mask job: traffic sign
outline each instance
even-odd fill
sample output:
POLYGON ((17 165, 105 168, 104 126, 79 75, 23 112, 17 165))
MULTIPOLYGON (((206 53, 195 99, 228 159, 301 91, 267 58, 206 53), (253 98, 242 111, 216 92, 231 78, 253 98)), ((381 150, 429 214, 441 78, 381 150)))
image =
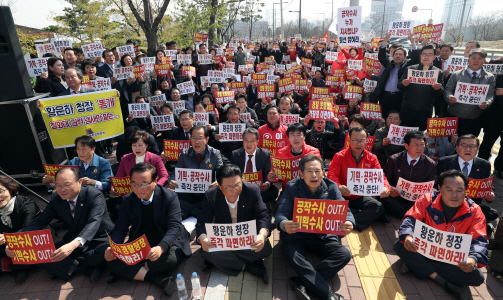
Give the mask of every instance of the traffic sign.
POLYGON ((418 11, 418 7, 416 6, 415 6, 412 8, 412 12, 417 12, 418 11))

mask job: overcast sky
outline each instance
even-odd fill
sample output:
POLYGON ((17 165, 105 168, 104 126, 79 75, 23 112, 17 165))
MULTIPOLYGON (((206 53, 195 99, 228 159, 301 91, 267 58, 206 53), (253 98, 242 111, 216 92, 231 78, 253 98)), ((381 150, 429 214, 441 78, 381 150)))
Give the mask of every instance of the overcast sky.
MULTIPOLYGON (((62 7, 69 6, 68 2, 61 0, 16 0, 14 7, 14 19, 16 24, 37 28, 40 28, 56 24, 52 19, 53 16, 62 13, 62 7)), ((404 20, 412 19, 415 20, 428 20, 430 16, 430 11, 419 11, 415 13, 411 12, 412 7, 417 4, 420 9, 433 9, 433 16, 434 24, 440 22, 443 12, 444 0, 422 0, 419 5, 417 0, 405 0, 402 14, 404 20)), ((349 5, 350 0, 304 0, 302 3, 302 17, 311 20, 323 20, 323 15, 315 13, 325 13, 325 18, 331 18, 332 6, 332 1, 334 4, 334 17, 337 13, 337 8, 349 5)), ((503 11, 503 0, 476 0, 474 11, 475 15, 499 10, 503 11)), ((290 10, 299 10, 299 0, 283 0, 283 15, 284 21, 294 20, 298 20, 298 13, 294 12, 290 13, 290 10)), ((266 4, 263 10, 263 17, 272 25, 273 17, 273 2, 278 3, 282 0, 262 0, 266 4), (266 9, 270 10, 269 18, 266 19, 265 12, 266 9)), ((360 0, 360 4, 363 8, 363 16, 370 14, 371 0, 360 0)), ((277 18, 278 26, 280 21, 280 5, 276 5, 277 18)), ((331 24, 325 24, 326 28, 331 24)))

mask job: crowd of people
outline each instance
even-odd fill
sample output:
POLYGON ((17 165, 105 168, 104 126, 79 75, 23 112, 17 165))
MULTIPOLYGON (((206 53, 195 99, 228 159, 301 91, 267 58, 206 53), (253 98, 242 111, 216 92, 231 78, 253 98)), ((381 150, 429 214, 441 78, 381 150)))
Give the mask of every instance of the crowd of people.
MULTIPOLYGON (((498 219, 498 212, 490 205, 495 199, 494 191, 484 199, 471 199, 465 196, 469 179, 485 179, 492 176, 489 159, 493 145, 502 132, 497 116, 503 101, 503 77, 486 72, 482 66, 487 60, 487 52, 475 41, 467 42, 464 54, 468 61, 468 67, 452 73, 443 68, 454 49, 451 45, 424 40, 420 43, 414 35, 409 36, 412 48, 408 49, 386 36, 375 49, 370 43, 348 49, 327 44, 320 49, 309 41, 294 44, 270 42, 262 43, 238 43, 237 52, 225 52, 222 45, 209 48, 204 44, 179 50, 175 41, 162 45, 156 53, 156 62, 161 63, 166 50, 177 50, 179 54, 191 54, 196 76, 183 76, 181 63, 172 60, 167 76, 147 71, 145 77, 116 80, 113 71, 116 67, 138 65, 145 54, 139 51, 134 58, 127 54, 120 58, 116 49, 105 49, 101 58, 84 58, 79 48, 64 49, 63 58, 51 57, 48 61, 48 72, 37 79, 36 91, 49 93, 53 96, 92 92, 81 84, 85 73, 92 79, 110 78, 120 100, 125 129, 114 150, 112 139, 99 142, 88 136, 77 137, 74 147, 67 149, 72 168, 60 168, 54 180, 47 175, 42 180, 54 194, 43 212, 29 199, 18 195, 18 185, 7 178, 0 176, 0 232, 5 233, 37 230, 49 227, 54 218, 61 220, 69 230, 52 255, 53 263, 38 265, 50 271, 51 276, 67 280, 75 273, 88 274, 92 283, 98 280, 105 264, 110 271, 107 282, 112 283, 121 278, 155 283, 169 296, 175 289, 173 270, 192 254, 188 234, 181 221, 190 217, 197 217, 196 240, 202 246, 203 270, 213 266, 234 277, 242 270, 252 273, 268 284, 269 278, 262 260, 273 252, 268 237, 276 227, 285 246, 285 257, 297 274, 288 280, 299 299, 310 299, 310 294, 322 299, 344 299, 325 282, 350 262, 351 255, 336 235, 299 232, 300 226, 293 218, 294 198, 338 200, 349 200, 347 219, 339 228, 347 234, 354 230, 362 231, 375 222, 389 222, 388 214, 403 220, 394 249, 403 262, 402 272, 411 272, 419 278, 430 277, 458 299, 469 299, 465 286, 478 286, 484 282, 483 268, 488 264, 488 239, 495 228, 490 222, 498 219), (239 67, 251 61, 254 71, 258 64, 272 60, 274 65, 293 65, 300 58, 312 59, 312 68, 304 66, 298 74, 308 82, 305 90, 280 93, 277 84, 284 76, 279 67, 274 70, 276 90, 273 97, 258 97, 257 85, 251 82, 236 91, 234 102, 223 105, 215 102, 215 92, 229 90, 231 82, 244 78, 248 70, 239 67), (419 254, 412 239, 416 219, 443 231, 450 224, 452 232, 472 234, 469 257, 457 266, 428 259, 419 254), (233 223, 256 220, 257 234, 251 250, 210 252, 214 246, 207 237, 205 223, 233 223), (384 169, 384 190, 376 197, 354 195, 348 187, 348 168, 384 169), (145 234, 152 248, 145 260, 133 265, 124 264, 111 253, 106 231, 115 243, 122 244, 128 235, 131 241, 145 234), (315 87, 328 87, 335 105, 348 105, 348 115, 320 121, 309 114, 309 102, 315 87), (204 194, 174 193, 179 186, 174 174, 175 168, 211 170, 212 184, 204 194), (348 71, 348 61, 363 59, 364 53, 376 53, 382 66, 380 76, 364 68, 339 84, 328 85, 325 80, 337 70, 348 71), (453 95, 458 82, 490 85, 486 100, 477 106, 459 103, 453 95), (271 166, 271 156, 282 158, 300 157, 300 176, 289 181, 279 179, 271 166), (433 138, 426 131, 428 118, 458 117, 457 134, 450 137, 433 138), (435 182, 435 189, 414 201, 404 199, 396 187, 400 178, 412 182, 435 182), (165 94, 167 102, 160 107, 152 107, 148 118, 135 118, 128 111, 128 103, 148 103, 150 96, 165 94), (222 142, 218 127, 219 123, 245 123, 242 141, 222 142), (343 85, 363 86, 365 79, 378 81, 374 92, 365 92, 361 100, 344 98, 343 85), (190 147, 182 151, 177 161, 171 161, 163 150, 163 140, 190 140, 190 147), (221 83, 208 83, 201 79, 211 70, 222 70, 229 62, 234 62, 235 75, 221 83), (429 85, 413 83, 408 78, 408 70, 439 70, 436 83, 429 85), (122 197, 110 186, 110 176, 130 177, 132 193, 122 197), (420 128, 405 134, 403 146, 397 145, 387 137, 392 124, 420 128), (174 115, 175 129, 159 132, 152 126, 151 115, 174 115), (369 120, 359 112, 364 102, 379 103, 382 108, 382 120, 369 120), (263 182, 259 187, 242 180, 242 173, 262 172, 263 182), (194 126, 194 113, 209 111, 209 125, 194 126), (182 96, 177 84, 194 81, 195 92, 182 96), (285 125, 280 122, 280 115, 299 114, 299 123, 285 125), (210 53, 216 58, 213 64, 201 64, 197 55, 210 53), (323 258, 316 267, 306 259, 306 251, 323 258), (183 100, 186 108, 177 115, 171 102, 183 100), (119 164, 112 167, 106 158, 115 151, 119 164), (265 144, 271 138, 285 143, 282 148, 265 144), (327 51, 338 52, 335 62, 326 59, 327 51), (371 152, 366 149, 367 141, 372 136, 376 138, 371 152), (250 120, 239 119, 242 113, 250 113, 250 120), (483 143, 478 137, 483 127, 483 143), (217 56, 219 47, 225 54, 217 56)), ((13 265, 18 283, 27 279, 27 266, 13 265)), ((494 164, 494 175, 503 180, 503 155, 499 155, 494 164)), ((14 257, 13 252, 5 244, 5 238, 0 233, 1 257, 14 257)), ((495 59, 490 63, 503 64, 503 59, 495 59)))

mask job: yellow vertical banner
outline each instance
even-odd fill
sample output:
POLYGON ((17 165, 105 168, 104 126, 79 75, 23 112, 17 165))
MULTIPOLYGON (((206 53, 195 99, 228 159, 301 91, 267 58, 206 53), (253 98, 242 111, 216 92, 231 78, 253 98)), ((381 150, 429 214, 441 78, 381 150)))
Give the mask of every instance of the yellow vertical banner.
POLYGON ((108 139, 119 135, 124 132, 124 128, 121 110, 119 101, 116 90, 111 91, 84 93, 74 95, 40 99, 41 108, 40 108, 54 148, 61 148, 73 146, 76 137, 86 135, 91 136, 97 141, 108 139))

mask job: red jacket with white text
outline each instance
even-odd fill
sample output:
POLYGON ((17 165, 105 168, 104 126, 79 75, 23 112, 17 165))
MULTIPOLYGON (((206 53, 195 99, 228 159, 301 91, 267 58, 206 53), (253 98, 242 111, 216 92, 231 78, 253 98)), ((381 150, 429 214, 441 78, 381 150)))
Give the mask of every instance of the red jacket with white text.
MULTIPOLYGON (((292 153, 292 148, 290 144, 278 150, 277 155, 276 157, 281 158, 293 158, 294 156, 292 153)), ((302 155, 303 156, 310 154, 313 154, 321 158, 321 155, 318 149, 312 146, 308 145, 304 142, 303 144, 302 155)), ((283 179, 282 185, 284 190, 288 181, 284 180, 283 179)))

